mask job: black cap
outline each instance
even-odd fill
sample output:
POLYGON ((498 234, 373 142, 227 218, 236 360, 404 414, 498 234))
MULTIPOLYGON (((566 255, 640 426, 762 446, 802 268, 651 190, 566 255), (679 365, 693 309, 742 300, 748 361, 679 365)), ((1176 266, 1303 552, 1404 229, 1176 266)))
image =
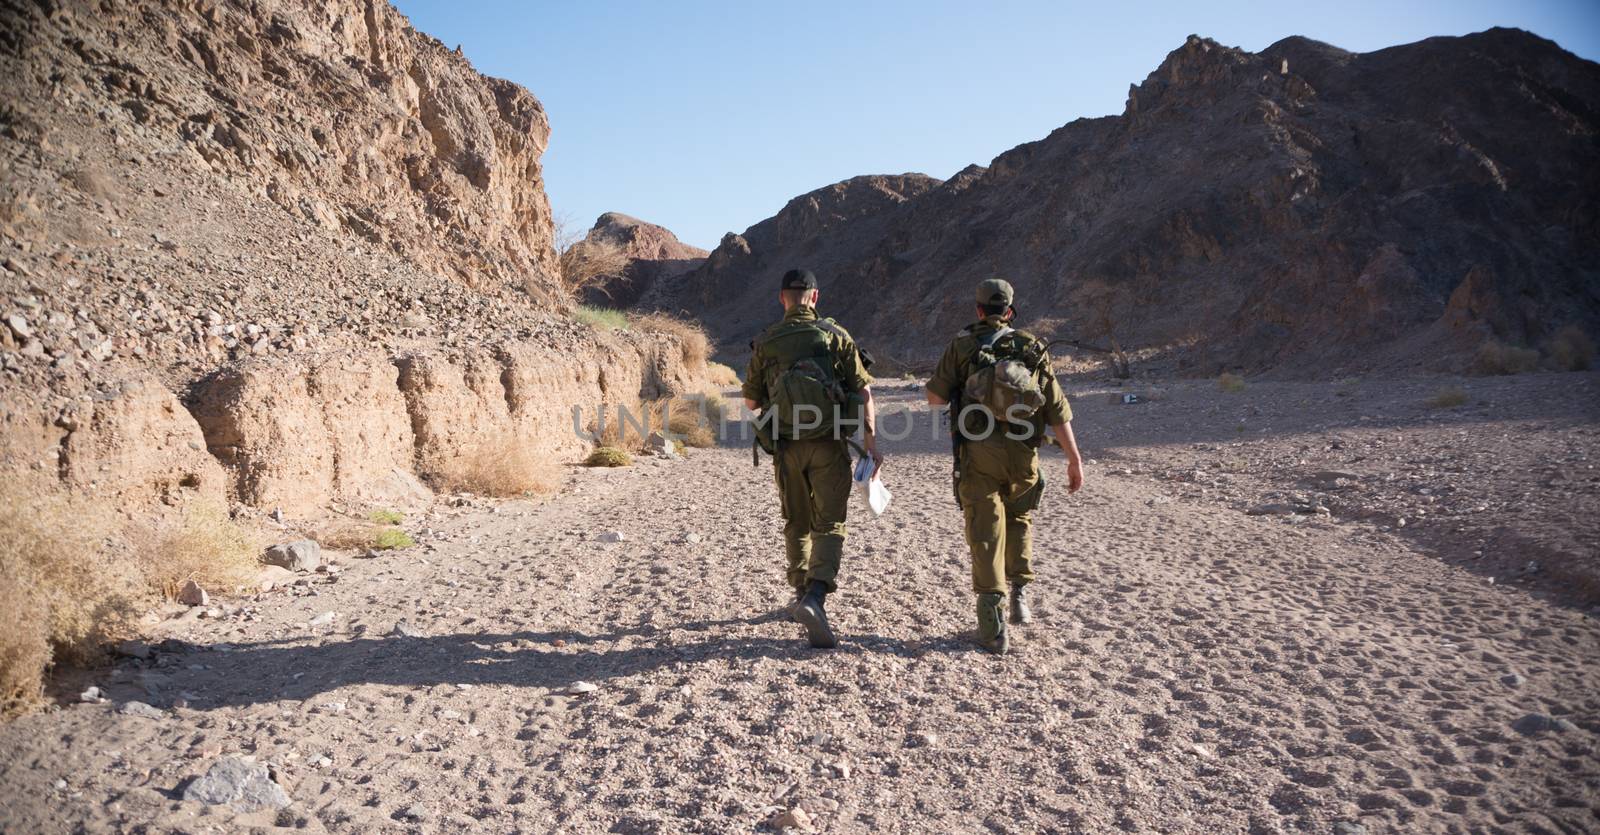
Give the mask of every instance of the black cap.
POLYGON ((792 269, 785 273, 782 279, 781 290, 805 290, 816 289, 818 285, 814 274, 808 270, 798 269, 792 269))

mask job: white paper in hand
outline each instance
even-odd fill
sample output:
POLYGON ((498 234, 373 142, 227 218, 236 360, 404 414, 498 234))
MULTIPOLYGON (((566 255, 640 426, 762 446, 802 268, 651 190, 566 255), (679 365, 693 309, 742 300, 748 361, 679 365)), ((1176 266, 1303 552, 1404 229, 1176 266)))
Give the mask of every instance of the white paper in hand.
POLYGON ((881 515, 888 507, 892 498, 892 494, 879 478, 873 475, 874 463, 870 457, 864 456, 857 462, 853 475, 854 483, 874 515, 881 515))

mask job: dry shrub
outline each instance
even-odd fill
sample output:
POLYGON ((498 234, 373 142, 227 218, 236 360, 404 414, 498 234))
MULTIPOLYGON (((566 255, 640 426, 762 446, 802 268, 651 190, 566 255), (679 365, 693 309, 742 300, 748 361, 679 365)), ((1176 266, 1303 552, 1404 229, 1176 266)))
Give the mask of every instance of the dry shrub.
POLYGON ((176 528, 154 536, 146 546, 140 549, 140 568, 148 584, 167 597, 174 598, 186 581, 192 580, 210 592, 231 592, 254 581, 258 567, 259 544, 219 508, 198 506, 189 510, 176 528))
POLYGON ((108 527, 103 514, 49 495, 9 486, 0 491, 0 715, 10 715, 28 709, 40 699, 44 671, 57 660, 83 660, 92 657, 103 643, 129 630, 145 589, 138 576, 124 562, 113 559, 104 538, 108 527))
POLYGON ((731 388, 740 386, 742 382, 737 372, 730 366, 716 362, 707 362, 707 378, 710 383, 721 388, 731 388))
MULTIPOLYGON (((604 283, 609 280, 622 277, 631 260, 619 243, 605 239, 579 239, 563 247, 557 259, 563 288, 574 298, 587 288, 604 283)), ((565 234, 558 231, 558 240, 565 234)))
POLYGON ((716 430, 723 414, 725 404, 720 394, 708 393, 692 397, 674 398, 667 402, 666 424, 669 431, 680 437, 687 446, 699 448, 713 447, 716 442, 716 430))
POLYGON ((1427 402, 1428 407, 1439 409, 1453 408, 1467 403, 1469 399, 1465 390, 1457 386, 1447 386, 1437 390, 1427 402))
POLYGON ((611 447, 633 452, 644 450, 648 434, 659 429, 659 407, 654 404, 635 403, 629 404, 603 404, 601 408, 604 421, 603 426, 598 420, 591 420, 586 428, 598 446, 611 447), (631 421, 625 420, 619 412, 624 412, 631 417, 631 421))
POLYGON ((372 547, 381 528, 381 525, 342 517, 322 525, 310 533, 312 537, 324 548, 335 550, 361 551, 372 547))
POLYGON ((1234 393, 1242 392, 1246 389, 1247 385, 1244 379, 1238 375, 1230 372, 1227 372, 1220 375, 1217 382, 1220 389, 1225 392, 1234 393))
POLYGON ((1595 343, 1584 330, 1575 325, 1567 325, 1556 332, 1546 343, 1545 350, 1555 368, 1564 371, 1583 371, 1593 367, 1596 351, 1595 343))
POLYGON ((1473 366, 1475 373, 1487 375, 1507 375, 1524 373, 1536 370, 1539 360, 1539 354, 1536 350, 1509 345, 1496 341, 1491 341, 1483 344, 1476 355, 1473 366))
POLYGON ((475 445, 456 460, 449 476, 443 479, 445 489, 495 497, 514 497, 554 492, 561 484, 561 470, 556 462, 539 456, 507 431, 493 435, 475 445))
POLYGON ((601 446, 592 451, 584 462, 585 466, 592 467, 620 467, 632 465, 632 457, 627 451, 616 447, 606 446, 601 446))
POLYGON ((649 313, 630 316, 632 324, 643 331, 666 334, 677 338, 685 367, 692 371, 704 370, 712 348, 710 339, 699 324, 661 313, 649 313))

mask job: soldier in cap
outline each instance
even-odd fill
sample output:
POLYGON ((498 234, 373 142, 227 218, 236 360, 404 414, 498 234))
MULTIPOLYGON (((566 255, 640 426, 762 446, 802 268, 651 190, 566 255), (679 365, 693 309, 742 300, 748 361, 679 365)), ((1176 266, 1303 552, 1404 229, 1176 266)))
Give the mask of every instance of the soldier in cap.
POLYGON ((1044 485, 1037 454, 1048 427, 1068 458, 1068 492, 1076 492, 1083 484, 1082 461, 1071 427, 1071 409, 1051 368, 1046 344, 1034 335, 1010 327, 1015 315, 1013 287, 1002 279, 989 279, 979 284, 976 296, 978 321, 962 330, 945 352, 926 386, 928 403, 935 406, 950 405, 955 462, 955 492, 963 513, 977 603, 978 641, 986 649, 1003 655, 1009 644, 1003 607, 1009 591, 1011 623, 1021 625, 1032 621, 1023 589, 1033 578, 1031 559, 1031 512, 1038 506, 1044 485))
POLYGON ((815 312, 820 293, 811 271, 796 269, 784 273, 778 294, 785 316, 755 340, 742 388, 745 407, 759 413, 757 439, 773 456, 784 529, 788 582, 796 596, 788 611, 806 629, 811 646, 824 649, 838 646, 823 609, 826 596, 835 590, 846 532, 846 510, 853 477, 848 440, 858 426, 862 431, 861 450, 874 461, 874 473, 882 462, 875 439, 875 411, 868 371, 871 361, 842 327, 815 312))

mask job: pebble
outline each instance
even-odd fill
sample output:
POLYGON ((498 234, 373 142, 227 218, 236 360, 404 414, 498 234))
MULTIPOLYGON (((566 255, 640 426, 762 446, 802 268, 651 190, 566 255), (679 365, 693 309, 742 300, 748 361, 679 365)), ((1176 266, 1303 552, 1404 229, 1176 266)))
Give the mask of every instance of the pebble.
POLYGON ((312 618, 308 623, 309 626, 320 626, 332 623, 336 617, 336 613, 332 611, 326 611, 312 618))
POLYGON ((770 823, 773 828, 780 831, 794 829, 810 831, 812 827, 810 816, 802 809, 795 808, 780 813, 773 818, 770 823))
POLYGON ((599 534, 598 541, 602 543, 618 543, 626 541, 627 537, 621 531, 609 531, 599 534))
MULTIPOLYGON (((1558 721, 1546 715, 1537 713, 1529 713, 1512 723, 1511 727, 1518 732, 1527 735, 1534 735, 1551 730, 1561 731, 1567 729, 1558 726, 1558 721)), ((1570 723, 1566 724, 1571 727, 1570 723)))
POLYGON ((167 716, 163 711, 143 702, 137 701, 128 701, 117 708, 119 714, 159 719, 167 716))
POLYGON ((1500 681, 1504 684, 1509 687, 1515 688, 1519 687, 1526 682, 1525 676, 1515 673, 1510 673, 1501 677, 1500 681))
POLYGON ((393 635, 410 638, 421 638, 426 637, 426 633, 412 625, 408 620, 402 619, 395 624, 392 631, 393 635))
POLYGON ((573 683, 567 690, 568 695, 582 695, 591 693, 600 690, 598 686, 592 683, 580 680, 573 683))
POLYGON ((96 686, 90 686, 80 693, 79 698, 81 702, 88 703, 99 703, 104 701, 100 688, 96 686))
POLYGON ((1367 835, 1368 831, 1364 825, 1347 821, 1338 821, 1333 826, 1332 830, 1335 835, 1367 835))
POLYGON ((408 807, 400 813, 401 817, 411 821, 422 822, 428 821, 430 816, 425 808, 417 804, 408 807))

